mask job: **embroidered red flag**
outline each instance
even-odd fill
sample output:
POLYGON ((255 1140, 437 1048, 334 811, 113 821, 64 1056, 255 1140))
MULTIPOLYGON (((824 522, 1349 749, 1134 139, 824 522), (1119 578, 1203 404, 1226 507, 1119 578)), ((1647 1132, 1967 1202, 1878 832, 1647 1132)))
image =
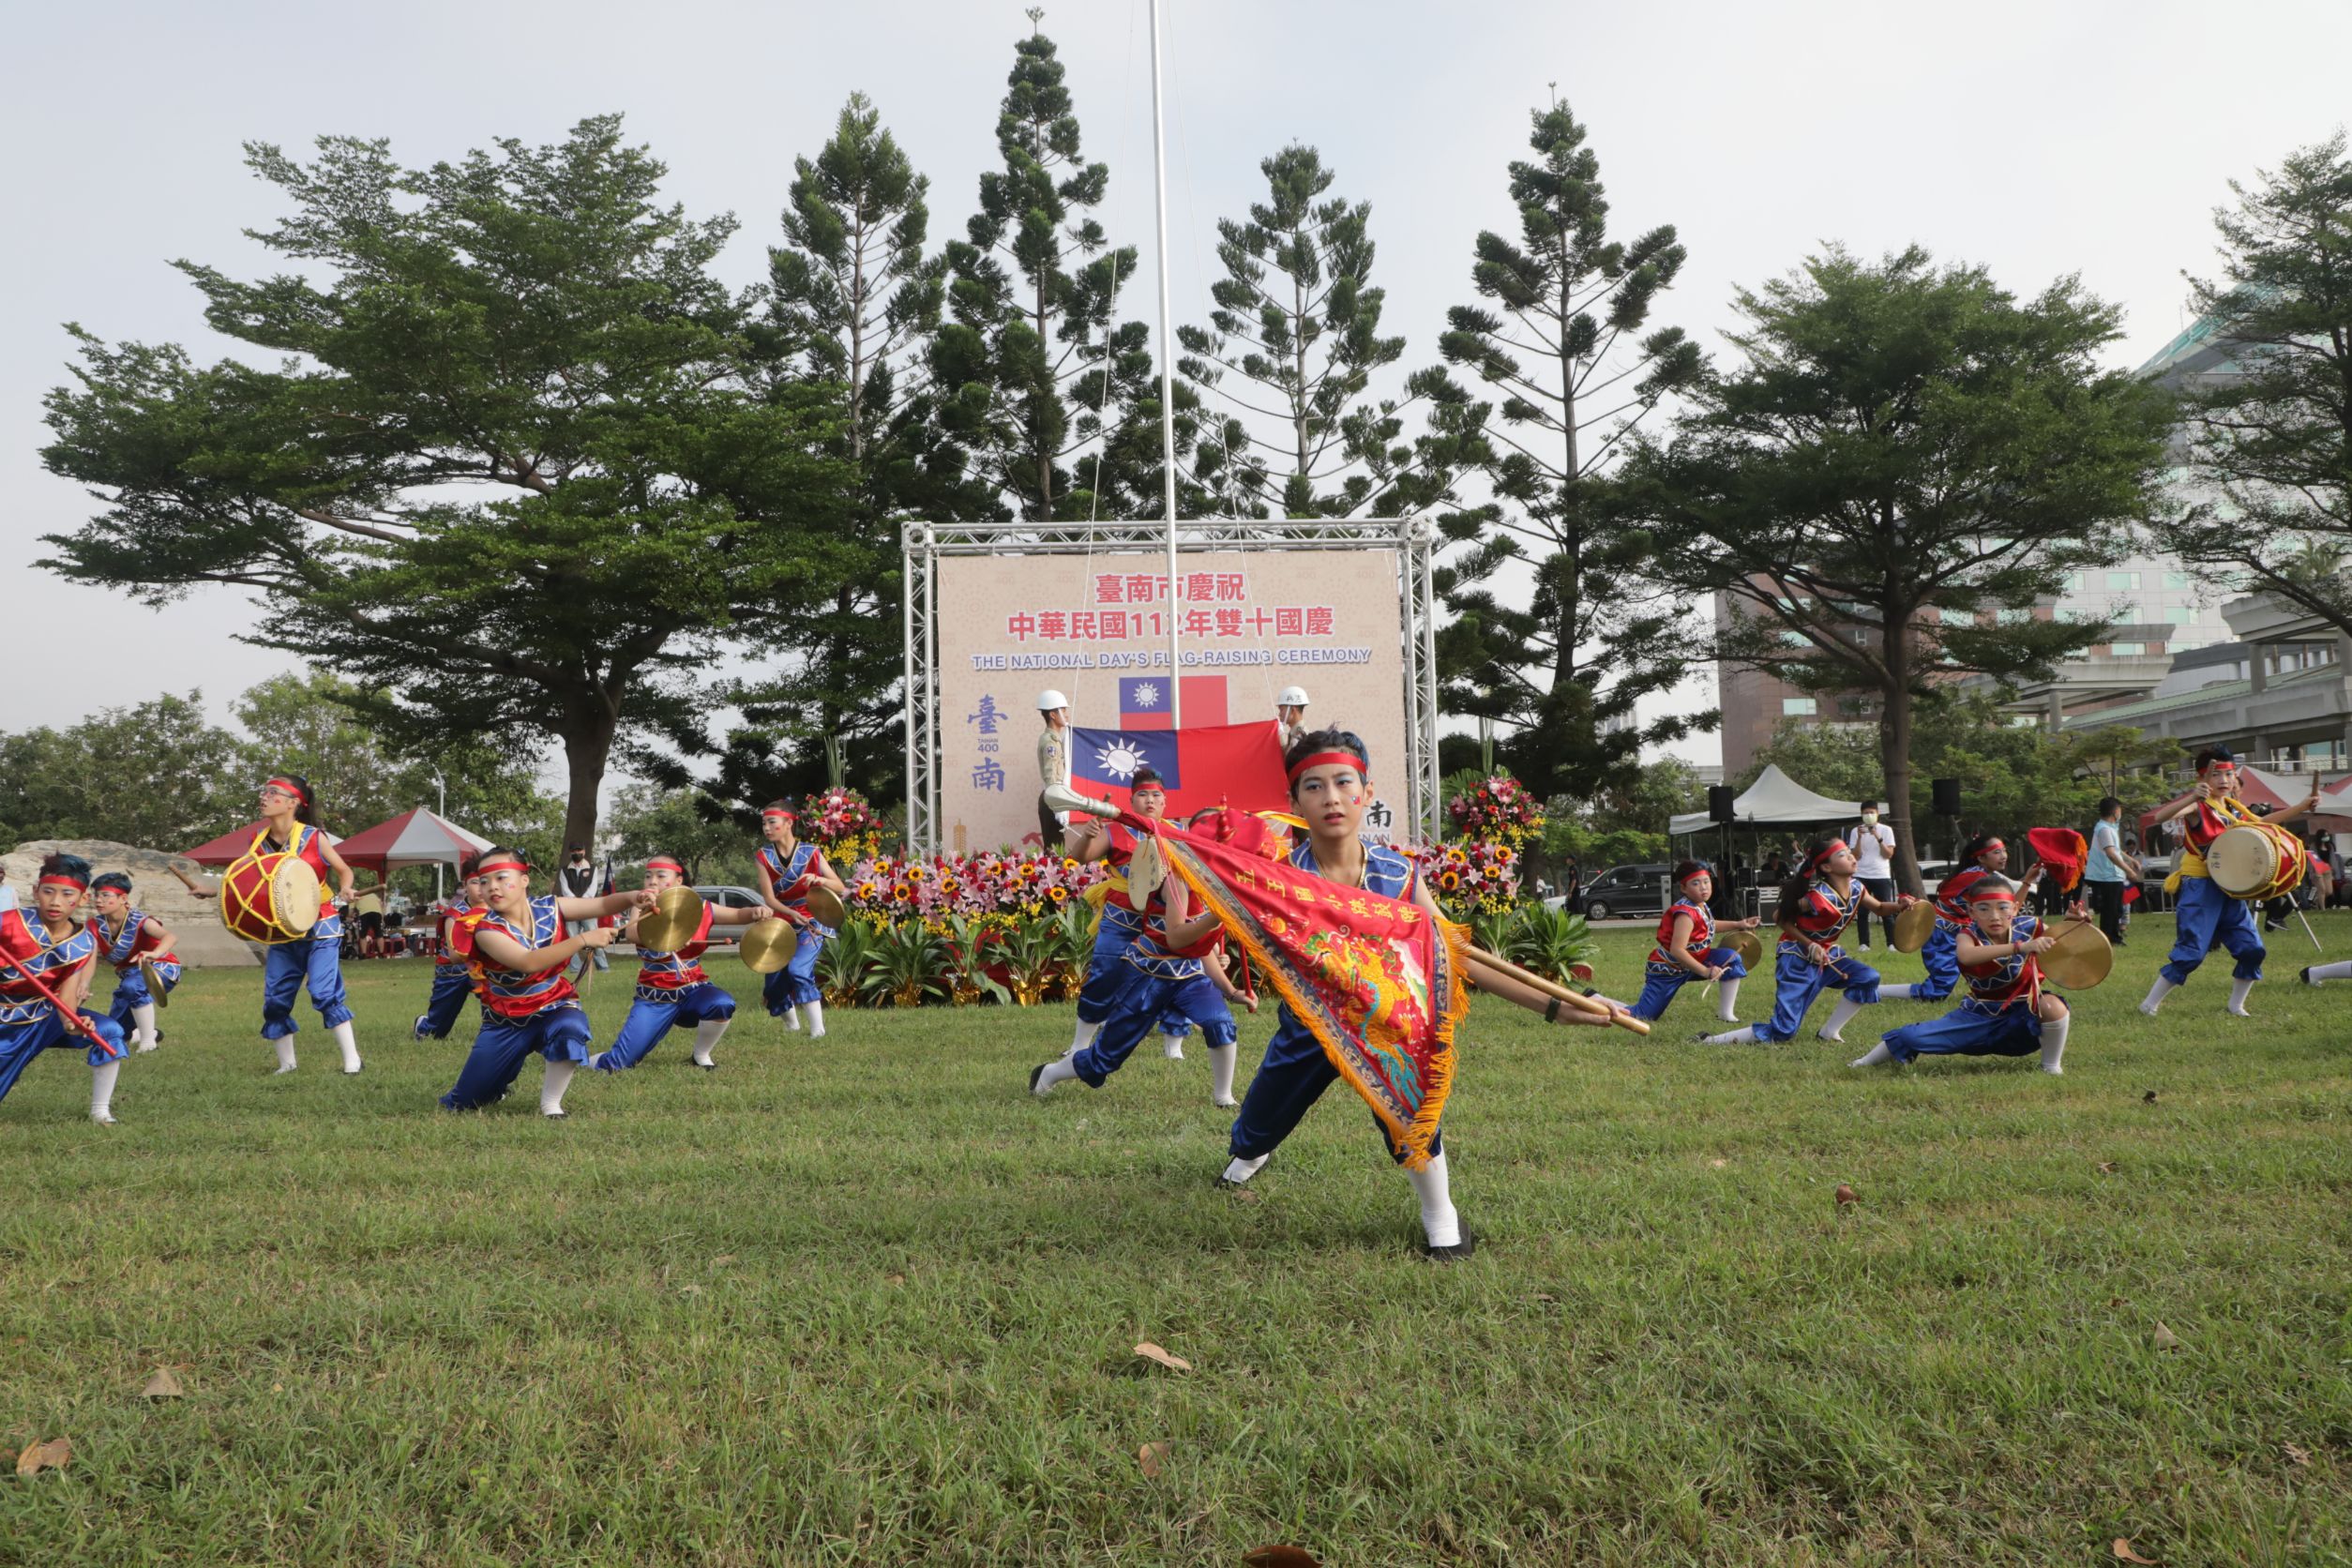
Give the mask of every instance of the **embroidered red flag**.
POLYGON ((1162 825, 1157 836, 1168 863, 1198 899, 1215 912, 1227 934, 1317 1039, 1334 1068, 1368 1104, 1414 1169, 1426 1166, 1453 1078, 1455 1027, 1469 1004, 1461 976, 1463 930, 1406 901, 1340 885, 1265 853, 1279 851, 1280 837, 1248 828, 1245 812, 1229 811, 1194 832, 1162 825))
POLYGON ((2060 891, 2072 892, 2079 885, 2086 866, 2088 848, 2084 836, 2078 831, 2069 828, 2033 828, 2028 830, 2028 842, 2038 857, 2059 880, 2060 891))

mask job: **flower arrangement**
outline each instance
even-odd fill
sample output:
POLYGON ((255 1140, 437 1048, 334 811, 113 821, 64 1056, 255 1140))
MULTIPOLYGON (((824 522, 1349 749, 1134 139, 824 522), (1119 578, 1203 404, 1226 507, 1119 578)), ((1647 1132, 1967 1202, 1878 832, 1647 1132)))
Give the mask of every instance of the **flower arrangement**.
POLYGON ((1481 838, 1406 848, 1440 906, 1455 918, 1466 920, 1477 913, 1494 913, 1511 910, 1517 902, 1519 854, 1511 844, 1481 838))
POLYGON ((1103 867, 1033 850, 1014 853, 997 852, 904 858, 875 854, 855 861, 846 878, 849 913, 883 927, 923 923, 942 930, 950 919, 960 916, 984 928, 1003 929, 1027 917, 1058 913, 1069 904, 1082 901, 1087 889, 1105 876, 1103 867))
POLYGON ((1455 795, 1447 804, 1447 816, 1455 832, 1465 839, 1485 839, 1514 849, 1542 833, 1545 821, 1540 799, 1506 771, 1500 771, 1455 795))
POLYGON ((830 863, 840 867, 878 854, 885 822, 860 792, 839 785, 806 796, 799 828, 804 836, 819 845, 830 863))

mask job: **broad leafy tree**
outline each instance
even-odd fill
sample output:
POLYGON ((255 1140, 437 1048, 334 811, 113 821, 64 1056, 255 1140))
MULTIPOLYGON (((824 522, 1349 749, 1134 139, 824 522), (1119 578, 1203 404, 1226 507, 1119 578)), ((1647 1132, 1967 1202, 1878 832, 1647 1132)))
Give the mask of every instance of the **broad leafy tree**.
POLYGON ((2341 129, 2329 141, 2296 152, 2250 188, 2232 182, 2237 204, 2215 212, 2223 269, 2216 279, 2192 280, 2193 301, 2226 359, 2219 374, 2195 379, 2184 399, 2193 501, 2156 530, 2163 545, 2235 588, 2268 592, 2352 635, 2352 159, 2341 129))
POLYGON ((1832 249, 1789 276, 1737 295, 1746 330, 1732 337, 1742 362, 1696 387, 1669 442, 1644 449, 1636 467, 1636 501, 1665 540, 1654 568, 1696 604, 1721 594, 1731 612, 1719 639, 1723 656, 1817 691, 1865 692, 1876 701, 1881 775, 1906 885, 1918 885, 1911 826, 1915 704, 1937 687, 1972 671, 2001 679, 2040 675, 2106 635, 2103 625, 2036 617, 2070 569, 2116 558, 2152 508, 2169 418, 2168 400, 2125 373, 2101 368, 2100 352, 2118 335, 2118 313, 2067 278, 2022 302, 1972 265, 1938 267, 1916 247, 1871 264, 1832 249))
POLYGON ((1020 517, 1040 520, 1117 516, 1141 489, 1139 476, 1108 469, 1104 439, 1125 424, 1138 402, 1155 400, 1153 362, 1145 324, 1116 321, 1118 302, 1139 264, 1135 247, 1113 249, 1095 212, 1108 194, 1108 166, 1082 159, 1080 125, 1052 40, 1035 31, 1018 42, 997 128, 1000 165, 979 178, 979 209, 969 221, 966 239, 949 244, 949 318, 931 344, 931 372, 940 384, 942 429, 972 456, 1020 517))
POLYGON ((0 735, 0 848, 35 838, 97 838, 173 853, 211 838, 234 822, 249 820, 259 780, 243 765, 236 738, 205 719, 199 692, 170 694, 127 707, 105 709, 66 729, 41 728, 0 735))
POLYGON ((187 262, 213 328, 269 357, 201 365, 177 346, 106 343, 85 333, 75 384, 49 397, 49 468, 93 488, 104 508, 77 533, 53 538, 52 568, 158 604, 208 582, 251 589, 260 609, 245 635, 354 677, 375 728, 399 747, 441 747, 473 737, 522 753, 548 738, 563 747, 570 785, 565 836, 588 840, 615 738, 705 702, 704 665, 731 640, 759 635, 825 601, 849 557, 835 536, 850 475, 836 453, 839 400, 830 387, 761 385, 746 332, 755 300, 729 293, 710 271, 734 220, 694 220, 658 200, 663 167, 608 117, 586 120, 557 146, 512 143, 423 170, 401 167, 384 143, 329 137, 309 165, 258 144, 248 160, 293 209, 256 237, 285 269, 252 281, 187 262))
POLYGON ((1629 241, 1612 237, 1597 158, 1566 104, 1533 111, 1529 158, 1510 163, 1508 189, 1519 216, 1515 238, 1486 231, 1477 237, 1471 278, 1481 303, 1454 309, 1440 344, 1445 360, 1472 373, 1500 400, 1476 452, 1493 500, 1445 517, 1447 534, 1465 547, 1449 561, 1442 588, 1455 617, 1440 642, 1449 711, 1505 720, 1517 729, 1504 751, 1524 777, 1546 793, 1593 791, 1650 746, 1712 726, 1712 714, 1677 713, 1643 725, 1633 721, 1640 699, 1674 687, 1704 641, 1688 616, 1659 601, 1645 567, 1655 546, 1640 519, 1624 508, 1615 473, 1636 425, 1699 375, 1702 358, 1680 328, 1649 326, 1659 297, 1675 281, 1686 254, 1672 226, 1657 226, 1629 241), (1515 562, 1532 570, 1532 590, 1522 606, 1499 592, 1496 577, 1515 562))

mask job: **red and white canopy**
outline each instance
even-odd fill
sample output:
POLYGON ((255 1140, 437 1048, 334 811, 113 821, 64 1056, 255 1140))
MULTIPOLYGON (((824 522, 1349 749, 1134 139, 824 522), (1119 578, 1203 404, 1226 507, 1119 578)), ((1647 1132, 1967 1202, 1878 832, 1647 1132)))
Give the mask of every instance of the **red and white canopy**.
MULTIPOLYGON (((2239 800, 2254 809, 2283 810, 2299 804, 2309 796, 2311 787, 2309 777, 2272 773, 2241 763, 2238 768, 2239 800)), ((2139 820, 2141 831, 2146 833, 2155 819, 2187 799, 2193 791, 2188 791, 2143 813, 2139 820)), ((2322 810, 2327 808, 2324 793, 2322 810)))
MULTIPOLYGON (((264 831, 264 824, 258 820, 183 852, 186 857, 204 866, 226 867, 241 858, 249 852, 256 837, 264 831)), ((325 837, 328 842, 339 847, 344 842, 329 832, 325 837)))
POLYGON ((438 863, 456 866, 490 846, 490 842, 419 807, 339 842, 336 847, 347 864, 382 875, 398 867, 438 863))

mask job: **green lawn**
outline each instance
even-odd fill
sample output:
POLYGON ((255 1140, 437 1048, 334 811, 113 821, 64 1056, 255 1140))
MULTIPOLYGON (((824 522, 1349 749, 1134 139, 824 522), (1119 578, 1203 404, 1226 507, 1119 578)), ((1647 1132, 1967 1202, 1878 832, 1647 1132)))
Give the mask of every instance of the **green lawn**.
MULTIPOLYGON (((360 965, 352 976, 369 1071, 347 1081, 307 1004, 300 1073, 270 1078, 253 972, 198 972, 167 1015, 168 1045, 125 1069, 113 1129, 84 1121, 88 1073, 63 1051, 35 1063, 0 1111, 9 1202, 0 1222, 0 1439, 71 1438, 68 1469, 0 1485, 0 1562, 1233 1562, 1256 1545, 1296 1542, 1332 1563, 2110 1563, 2116 1536, 2163 1564, 2352 1561, 2351 989, 2295 987, 2309 942, 2282 934, 2252 1022, 2225 1018, 2226 962, 2209 963, 2152 1025, 2133 1012, 2170 931, 2152 918, 2080 1009, 2062 1080, 2008 1060, 1848 1072, 1871 1029, 1927 1013, 1892 1003, 1850 1026, 1847 1047, 1697 1048, 1698 993, 1648 1043, 1479 1005, 1448 1122, 1457 1202, 1485 1244, 1466 1265, 1419 1261, 1413 1203, 1354 1098, 1335 1090, 1242 1199, 1215 1190, 1227 1118, 1207 1106, 1207 1064, 1142 1052, 1107 1090, 1029 1099, 1026 1071, 1067 1042, 1068 1008, 839 1014, 818 1045, 746 1010, 705 1076, 676 1034, 633 1075, 580 1079, 562 1124, 535 1115, 536 1064, 504 1108, 462 1117, 436 1109, 464 1044, 406 1041, 429 977, 421 962, 360 965), (177 1367, 187 1397, 149 1403, 137 1391, 158 1365, 177 1367), (1192 1363, 1181 1375, 1132 1356, 1148 1338, 1192 1363), (1169 1445, 1154 1480, 1136 1454, 1169 1445)), ((1601 981, 1630 994, 1645 937, 1610 931, 1601 981)), ((593 998, 600 1044, 627 1003, 615 975, 593 998)), ((2352 916, 2320 925, 2332 957, 2352 953, 2352 916)), ((1244 1080, 1272 1019, 1244 1020, 1244 1080)))

